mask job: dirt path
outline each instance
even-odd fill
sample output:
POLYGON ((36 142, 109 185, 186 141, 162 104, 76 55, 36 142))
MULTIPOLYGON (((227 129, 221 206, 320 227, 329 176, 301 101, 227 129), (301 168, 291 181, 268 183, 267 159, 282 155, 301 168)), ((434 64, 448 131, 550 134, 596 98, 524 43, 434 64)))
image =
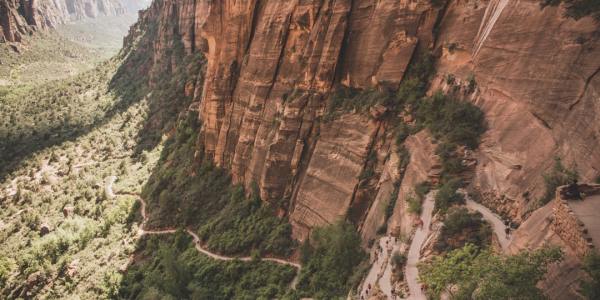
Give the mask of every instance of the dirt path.
MULTIPOLYGON (((178 231, 176 228, 171 228, 160 230, 145 230, 144 228, 148 219, 146 209, 146 201, 137 195, 129 193, 117 193, 117 195, 135 195, 140 203, 140 210, 143 220, 138 231, 139 236, 148 235, 153 235, 172 234, 178 231)), ((237 260, 244 261, 252 261, 253 259, 251 256, 239 257, 224 256, 211 252, 207 249, 202 247, 201 239, 191 229, 187 228, 186 231, 192 238, 197 251, 216 260, 227 261, 237 260)), ((297 269, 296 275, 289 286, 293 289, 296 289, 301 268, 301 265, 297 263, 283 259, 266 257, 260 259, 263 261, 270 261, 279 264, 291 266, 297 269)), ((107 186, 107 192, 113 193, 112 188, 112 183, 107 186)), ((111 175, 109 182, 114 182, 115 177, 111 175)))
POLYGON ((420 258, 420 254, 423 244, 430 232, 430 227, 432 219, 432 215, 434 206, 434 200, 435 192, 430 192, 425 198, 422 208, 421 218, 423 222, 423 226, 416 229, 415 233, 408 252, 406 268, 405 274, 410 292, 410 296, 406 299, 426 299, 425 295, 421 289, 418 278, 419 277, 417 265, 418 265, 420 258))

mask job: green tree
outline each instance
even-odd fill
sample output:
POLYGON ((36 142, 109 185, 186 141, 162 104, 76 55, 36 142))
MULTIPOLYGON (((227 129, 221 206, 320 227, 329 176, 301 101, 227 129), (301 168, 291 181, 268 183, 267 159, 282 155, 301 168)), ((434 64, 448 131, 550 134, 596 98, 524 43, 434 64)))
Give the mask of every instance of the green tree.
POLYGON ((344 297, 351 288, 354 283, 349 280, 361 262, 366 256, 360 245, 360 237, 351 225, 344 222, 339 222, 332 225, 315 229, 308 244, 303 245, 303 266, 298 285, 301 296, 308 297, 313 297, 319 299, 336 299, 340 297, 344 297))
POLYGON ((461 181, 457 179, 453 179, 441 185, 435 197, 435 210, 440 211, 445 213, 451 205, 456 204, 460 204, 464 203, 464 196, 457 191, 461 184, 461 181))
POLYGON ((476 245, 468 244, 464 247, 453 251, 443 257, 439 256, 427 263, 420 265, 420 273, 421 279, 428 287, 428 292, 432 298, 439 299, 442 292, 448 292, 452 298, 459 299, 543 299, 543 293, 535 286, 544 276, 549 265, 562 260, 562 251, 558 248, 544 248, 531 252, 525 251, 513 256, 506 256, 495 254, 490 250, 480 250, 476 245), (452 286, 458 289, 448 289, 452 286))

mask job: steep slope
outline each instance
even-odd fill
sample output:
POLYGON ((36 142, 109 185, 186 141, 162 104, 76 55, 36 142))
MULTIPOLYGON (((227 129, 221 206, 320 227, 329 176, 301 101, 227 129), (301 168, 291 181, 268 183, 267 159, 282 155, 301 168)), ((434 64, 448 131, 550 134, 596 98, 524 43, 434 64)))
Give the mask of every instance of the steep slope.
POLYGON ((0 3, 0 42, 19 42, 23 35, 27 35, 36 30, 42 30, 48 28, 53 28, 60 24, 71 21, 87 18, 95 18, 99 16, 112 16, 125 14, 128 11, 135 12, 148 6, 148 1, 144 0, 61 0, 57 1, 49 0, 2 0, 0 3))
MULTIPOLYGON (((449 1, 446 6, 434 7, 427 1, 253 1, 232 2, 181 1, 155 1, 149 13, 164 18, 177 15, 177 34, 160 31, 161 41, 180 41, 188 53, 202 51, 208 60, 205 83, 193 99, 199 103, 204 153, 214 158, 215 163, 230 170, 234 181, 249 187, 256 182, 263 200, 289 203, 288 211, 301 238, 308 228, 341 219, 356 203, 360 169, 364 167, 373 146, 377 148, 377 172, 390 152, 389 142, 377 142, 392 131, 388 123, 372 116, 360 117, 350 115, 333 120, 332 128, 366 128, 350 134, 339 143, 334 141, 342 133, 328 134, 323 121, 330 93, 341 84, 356 88, 393 87, 401 80, 412 57, 430 49, 439 54, 438 69, 431 90, 467 88, 476 92, 467 96, 485 112, 489 127, 480 150, 475 153, 477 163, 473 187, 487 204, 519 221, 544 191, 541 173, 550 166, 554 156, 564 157, 568 164, 575 164, 584 179, 592 179, 600 166, 600 158, 594 150, 600 125, 596 117, 599 62, 596 58, 600 41, 594 33, 598 26, 589 17, 577 21, 564 17, 561 7, 540 8, 538 1, 449 1), (334 187, 322 195, 309 183, 317 179, 334 187), (456 79, 452 88, 445 80, 449 73, 456 79)), ((155 58, 168 50, 168 43, 156 42, 155 58)))

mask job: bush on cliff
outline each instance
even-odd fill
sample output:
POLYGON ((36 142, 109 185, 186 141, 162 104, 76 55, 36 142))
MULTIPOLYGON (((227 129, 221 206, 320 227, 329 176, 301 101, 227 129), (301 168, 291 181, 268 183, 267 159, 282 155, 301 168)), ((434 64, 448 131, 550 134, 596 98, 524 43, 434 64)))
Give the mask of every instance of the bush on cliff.
POLYGON ((428 287, 427 292, 431 298, 439 298, 442 293, 447 292, 452 299, 544 299, 542 292, 536 285, 544 276, 549 265, 562 260, 562 251, 558 248, 544 248, 530 252, 525 251, 513 256, 496 255, 492 250, 482 250, 473 244, 468 244, 461 248, 453 251, 444 256, 436 256, 429 262, 420 264, 420 278, 428 287))
POLYGON ((432 97, 421 101, 417 110, 417 120, 425 126, 431 131, 435 138, 444 142, 467 146, 468 148, 475 149, 478 147, 480 135, 485 132, 486 128, 483 112, 476 106, 468 102, 455 99, 438 92, 432 97))
POLYGON ((352 276, 359 268, 360 263, 365 259, 366 255, 360 246, 360 237, 353 227, 349 224, 342 222, 324 227, 315 229, 310 238, 310 242, 306 243, 302 248, 302 263, 303 265, 298 284, 298 296, 305 297, 313 297, 319 299, 335 299, 345 297, 350 289, 358 283, 351 280, 356 278, 356 276, 352 276))
POLYGON ((554 198, 556 190, 559 186, 566 185, 578 180, 578 174, 576 170, 567 168, 562 164, 562 160, 558 157, 556 157, 555 162, 552 169, 548 173, 543 174, 544 181, 545 185, 545 193, 541 200, 541 204, 543 205, 547 203, 554 198))
POLYGON ((460 248, 467 244, 473 244, 480 248, 484 248, 490 245, 493 232, 489 224, 484 220, 482 215, 478 212, 471 213, 465 208, 454 208, 449 210, 444 222, 440 235, 434 247, 437 252, 445 252, 460 248))
POLYGON ((453 179, 446 182, 441 185, 435 197, 435 211, 440 211, 444 214, 453 204, 464 204, 464 196, 456 190, 462 185, 461 181, 457 179, 453 179))

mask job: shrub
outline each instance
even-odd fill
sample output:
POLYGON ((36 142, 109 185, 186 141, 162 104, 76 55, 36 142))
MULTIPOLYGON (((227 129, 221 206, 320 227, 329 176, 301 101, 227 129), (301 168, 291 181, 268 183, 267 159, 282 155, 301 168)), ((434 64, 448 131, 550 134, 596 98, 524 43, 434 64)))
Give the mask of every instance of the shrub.
POLYGON ((422 201, 424 200, 426 195, 430 192, 431 188, 430 182, 424 181, 417 184, 414 189, 416 196, 422 201))
POLYGON ((395 251, 392 256, 392 263, 394 267, 398 268, 404 266, 407 260, 407 258, 405 254, 402 254, 397 251, 395 251))
POLYGON ((493 233, 489 224, 484 220, 482 215, 478 212, 471 213, 465 208, 454 208, 449 211, 446 217, 439 237, 435 245, 435 249, 440 252, 448 251, 463 247, 467 243, 475 245, 481 248, 487 247, 491 242, 491 238, 493 233))
POLYGON ((583 269, 588 275, 590 279, 582 281, 580 285, 581 289, 581 293, 589 299, 600 299, 600 254, 593 252, 585 256, 583 264, 583 269))
POLYGON ((8 279, 9 276, 11 272, 12 266, 11 262, 6 258, 4 257, 0 257, 0 286, 4 286, 4 284, 8 279))
POLYGON ((414 195, 409 195, 406 200, 408 205, 408 210, 410 213, 419 215, 421 213, 422 209, 422 200, 421 200, 417 197, 412 196, 414 195))
POLYGON ((366 256, 360 245, 360 237, 351 225, 343 222, 339 222, 329 226, 315 229, 312 234, 310 241, 303 246, 303 267, 299 278, 298 287, 300 296, 305 297, 313 297, 319 299, 332 299, 345 297, 356 282, 351 282, 350 279, 360 264, 366 256))
POLYGON ((560 158, 556 156, 555 162, 552 168, 549 173, 543 174, 544 181, 545 185, 545 191, 544 195, 540 201, 542 205, 548 203, 555 195, 556 189, 560 186, 572 183, 578 180, 578 174, 576 170, 572 169, 568 169, 564 167, 560 158))
POLYGON ((444 213, 454 204, 464 204, 464 196, 460 193, 456 192, 461 185, 461 181, 457 179, 454 179, 449 181, 442 184, 439 189, 435 197, 435 210, 440 211, 444 213))

